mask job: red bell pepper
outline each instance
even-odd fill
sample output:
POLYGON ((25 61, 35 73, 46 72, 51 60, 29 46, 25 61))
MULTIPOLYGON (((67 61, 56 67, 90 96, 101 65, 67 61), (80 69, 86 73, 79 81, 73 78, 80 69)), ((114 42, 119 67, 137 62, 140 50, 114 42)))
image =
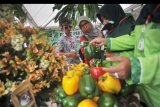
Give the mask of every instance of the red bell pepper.
POLYGON ((97 81, 99 77, 106 73, 104 70, 101 69, 104 67, 94 67, 90 69, 90 73, 97 81))

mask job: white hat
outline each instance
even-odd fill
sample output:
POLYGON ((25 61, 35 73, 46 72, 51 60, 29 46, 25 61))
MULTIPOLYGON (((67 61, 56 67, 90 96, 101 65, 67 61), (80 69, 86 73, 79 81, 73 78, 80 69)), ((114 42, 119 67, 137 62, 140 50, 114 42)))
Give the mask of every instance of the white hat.
POLYGON ((80 29, 79 24, 80 26, 80 22, 84 20, 89 22, 90 24, 91 22, 87 16, 80 16, 80 19, 79 17, 77 25, 80 29))

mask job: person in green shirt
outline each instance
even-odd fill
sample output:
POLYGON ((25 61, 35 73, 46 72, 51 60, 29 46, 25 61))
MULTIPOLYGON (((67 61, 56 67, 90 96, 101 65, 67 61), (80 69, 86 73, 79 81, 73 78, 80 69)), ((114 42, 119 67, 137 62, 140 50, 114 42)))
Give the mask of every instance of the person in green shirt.
POLYGON ((121 5, 117 4, 104 4, 97 13, 96 15, 99 20, 104 26, 102 29, 102 31, 106 31, 103 33, 105 37, 109 37, 113 38, 126 34, 130 34, 130 32, 134 29, 135 21, 132 15, 133 14, 126 14, 122 8, 121 5), (106 19, 108 20, 103 20, 106 19))
POLYGON ((138 18, 136 21, 136 25, 130 36, 126 35, 121 36, 116 38, 97 38, 91 41, 90 44, 93 45, 98 46, 105 45, 105 49, 113 50, 117 50, 134 49, 134 57, 116 56, 107 58, 108 61, 113 62, 118 62, 120 63, 116 66, 112 66, 108 68, 104 68, 104 70, 108 72, 111 75, 116 77, 117 78, 122 79, 126 81, 130 78, 131 80, 130 84, 137 84, 137 89, 140 95, 140 100, 145 103, 148 107, 160 107, 160 100, 159 102, 160 94, 160 83, 159 79, 160 75, 160 38, 159 40, 160 34, 160 4, 146 4, 142 9, 138 18))
MULTIPOLYGON (((126 14, 122 8, 119 4, 104 4, 97 13, 96 15, 99 20, 104 26, 102 29, 103 34, 105 37, 106 38, 113 38, 121 36, 127 34, 129 35, 133 30, 135 25, 135 21, 132 15, 130 14, 126 14)), ((124 51, 117 50, 115 51, 116 50, 110 51, 112 50, 107 50, 105 53, 106 57, 113 56, 113 55, 116 56, 133 56, 133 50, 131 49, 127 49, 124 51)))

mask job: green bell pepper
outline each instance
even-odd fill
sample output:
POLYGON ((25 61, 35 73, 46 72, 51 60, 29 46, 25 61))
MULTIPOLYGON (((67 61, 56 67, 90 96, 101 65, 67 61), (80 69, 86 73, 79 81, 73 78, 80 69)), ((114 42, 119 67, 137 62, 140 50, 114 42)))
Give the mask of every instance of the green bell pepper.
POLYGON ((91 46, 93 50, 94 56, 92 57, 100 59, 101 55, 101 47, 99 47, 91 46))
POLYGON ((85 55, 87 58, 89 60, 93 58, 93 50, 92 49, 89 45, 84 47, 85 55))
POLYGON ((106 60, 103 60, 102 63, 103 68, 104 67, 116 66, 120 63, 118 62, 110 62, 106 60))
POLYGON ((71 95, 64 98, 63 102, 63 106, 66 107, 77 107, 78 103, 84 98, 78 93, 77 94, 71 95))
POLYGON ((105 67, 110 67, 111 65, 111 63, 109 61, 105 60, 102 61, 102 66, 105 67))
POLYGON ((90 74, 90 68, 89 67, 85 67, 83 70, 82 75, 85 75, 90 74))
POLYGON ((96 80, 89 74, 85 74, 87 75, 83 75, 79 81, 79 91, 81 95, 82 96, 86 98, 93 98, 94 96, 98 96, 100 92, 99 93, 99 88, 97 87, 96 80))
POLYGON ((58 88, 56 88, 55 99, 56 102, 58 103, 62 103, 63 99, 67 96, 62 87, 63 86, 58 86, 58 88))
POLYGON ((87 58, 89 60, 93 58, 99 58, 100 54, 100 50, 101 52, 100 47, 97 47, 89 45, 89 43, 90 42, 86 41, 84 43, 83 41, 83 46, 85 53, 85 55, 87 58))
POLYGON ((115 98, 112 94, 104 93, 103 93, 98 100, 98 103, 99 107, 120 107, 120 105, 116 98, 116 96, 115 98))
POLYGON ((121 91, 119 93, 120 96, 126 97, 133 93, 135 91, 136 85, 135 84, 129 85, 124 81, 124 83, 122 85, 121 91))
POLYGON ((97 67, 102 66, 101 61, 101 59, 97 59, 93 58, 91 62, 93 62, 91 64, 93 65, 91 66, 97 67))

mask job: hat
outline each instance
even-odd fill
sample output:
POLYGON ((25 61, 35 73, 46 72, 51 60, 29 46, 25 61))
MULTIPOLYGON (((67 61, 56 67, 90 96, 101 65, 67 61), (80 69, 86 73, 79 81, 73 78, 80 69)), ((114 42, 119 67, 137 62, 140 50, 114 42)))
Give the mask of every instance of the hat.
POLYGON ((80 26, 79 26, 82 20, 83 21, 84 20, 89 22, 90 24, 90 22, 89 18, 85 16, 81 16, 78 20, 77 26, 80 28, 80 26))

